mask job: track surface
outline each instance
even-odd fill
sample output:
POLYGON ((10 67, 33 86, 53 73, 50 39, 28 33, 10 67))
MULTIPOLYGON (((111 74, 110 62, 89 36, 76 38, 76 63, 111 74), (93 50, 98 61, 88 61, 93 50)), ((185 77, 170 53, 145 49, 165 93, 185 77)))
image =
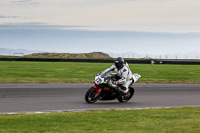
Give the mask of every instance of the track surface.
POLYGON ((172 107, 191 106, 200 106, 200 84, 137 84, 133 85, 135 89, 135 94, 129 102, 125 103, 120 103, 116 100, 110 101, 99 101, 94 104, 87 104, 84 99, 85 94, 88 89, 93 85, 91 84, 0 84, 0 113, 17 112, 29 112, 40 111, 51 110, 52 112, 57 110, 70 111, 76 110, 101 109, 101 108, 106 109, 112 108, 113 109, 129 108, 134 109, 134 108, 157 107, 169 107, 174 106, 172 107))

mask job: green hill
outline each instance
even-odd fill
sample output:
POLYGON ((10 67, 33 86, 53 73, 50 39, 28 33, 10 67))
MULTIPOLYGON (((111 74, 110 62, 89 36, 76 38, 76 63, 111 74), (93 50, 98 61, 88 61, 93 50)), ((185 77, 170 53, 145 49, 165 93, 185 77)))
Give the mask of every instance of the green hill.
POLYGON ((52 57, 67 58, 111 58, 108 54, 101 52, 94 52, 90 53, 34 53, 29 55, 25 55, 25 57, 52 57))

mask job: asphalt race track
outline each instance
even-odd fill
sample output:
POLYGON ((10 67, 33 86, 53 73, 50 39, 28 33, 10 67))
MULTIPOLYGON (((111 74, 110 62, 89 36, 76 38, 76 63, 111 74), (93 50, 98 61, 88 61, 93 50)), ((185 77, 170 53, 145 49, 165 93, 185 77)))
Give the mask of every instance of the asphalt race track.
POLYGON ((93 84, 0 84, 0 114, 15 112, 23 113, 24 112, 30 113, 31 112, 44 111, 51 112, 70 111, 74 111, 106 109, 119 109, 128 108, 132 109, 152 107, 152 108, 159 107, 172 107, 195 106, 200 106, 200 84, 137 84, 133 85, 135 89, 135 94, 129 102, 125 103, 120 103, 116 100, 110 101, 99 101, 93 104, 86 103, 84 97, 86 92, 93 84))

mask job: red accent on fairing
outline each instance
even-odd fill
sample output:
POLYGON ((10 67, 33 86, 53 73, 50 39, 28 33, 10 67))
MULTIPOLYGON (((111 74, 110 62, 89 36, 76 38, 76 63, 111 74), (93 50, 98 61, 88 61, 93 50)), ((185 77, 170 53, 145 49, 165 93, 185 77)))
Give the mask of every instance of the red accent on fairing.
POLYGON ((93 85, 92 87, 98 89, 102 89, 97 85, 93 85))
POLYGON ((96 96, 99 92, 101 88, 97 85, 93 85, 92 87, 97 89, 97 92, 96 90, 95 94, 96 96))
POLYGON ((119 80, 116 84, 118 84, 116 85, 120 84, 119 80))

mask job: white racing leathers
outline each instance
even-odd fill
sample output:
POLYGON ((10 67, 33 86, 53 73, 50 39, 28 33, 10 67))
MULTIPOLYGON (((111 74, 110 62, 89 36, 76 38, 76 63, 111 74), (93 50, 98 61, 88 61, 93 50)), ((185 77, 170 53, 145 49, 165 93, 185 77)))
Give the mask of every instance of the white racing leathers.
POLYGON ((126 62, 120 70, 119 71, 116 67, 114 63, 110 68, 107 69, 102 73, 103 75, 108 73, 114 70, 115 70, 116 74, 121 78, 118 80, 122 86, 123 87, 127 88, 126 89, 125 92, 129 91, 128 90, 128 88, 131 84, 132 82, 133 84, 133 76, 131 71, 127 63, 126 62))

